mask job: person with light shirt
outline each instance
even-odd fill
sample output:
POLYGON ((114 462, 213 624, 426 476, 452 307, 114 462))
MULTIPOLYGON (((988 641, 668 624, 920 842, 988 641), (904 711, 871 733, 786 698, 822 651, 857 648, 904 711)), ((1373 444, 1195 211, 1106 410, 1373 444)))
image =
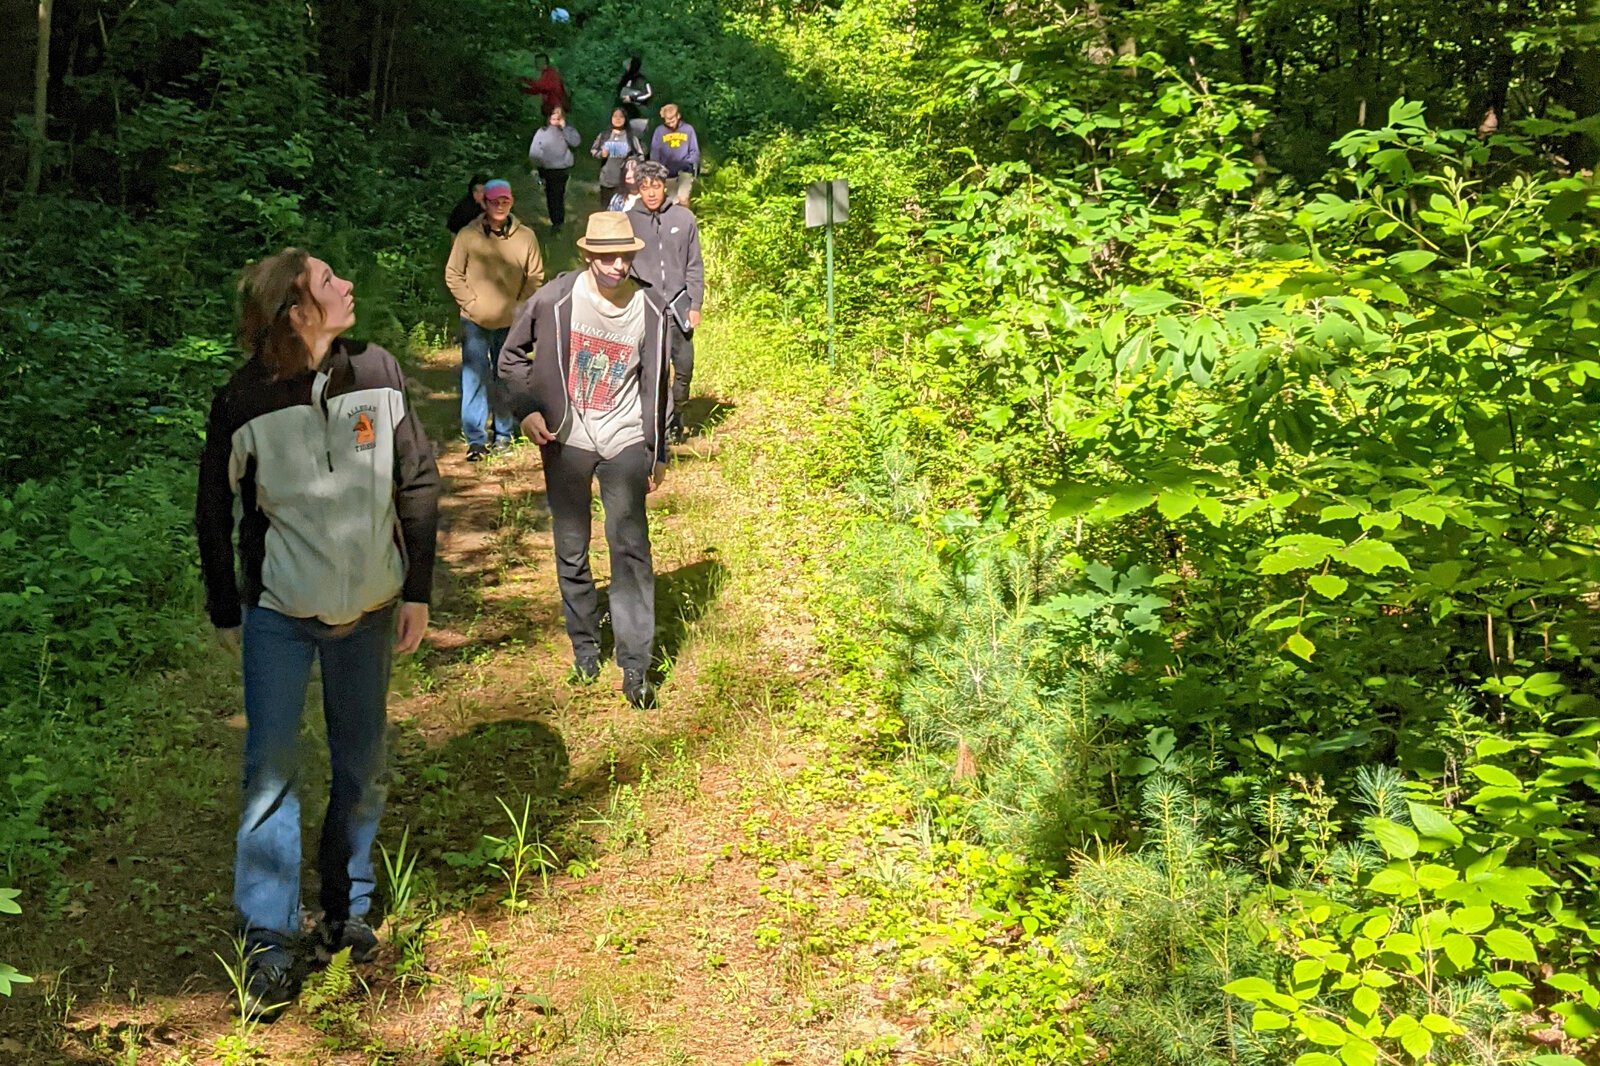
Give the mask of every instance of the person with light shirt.
POLYGON ((636 709, 654 706, 656 694, 649 675, 655 631, 654 575, 645 499, 664 479, 667 364, 666 311, 655 291, 634 273, 635 258, 644 247, 621 212, 591 214, 584 236, 577 241, 586 267, 557 276, 521 307, 501 350, 499 370, 509 392, 512 414, 541 450, 564 616, 574 658, 569 678, 580 685, 594 682, 600 675, 599 605, 589 559, 594 484, 598 481, 611 569, 609 605, 624 696, 636 709))
POLYGON ((487 457, 492 449, 508 446, 516 429, 494 373, 495 361, 518 305, 532 295, 543 282, 544 270, 540 248, 533 232, 513 215, 514 198, 509 183, 496 178, 485 184, 483 215, 456 235, 445 269, 445 283, 459 306, 461 322, 461 427, 468 445, 467 460, 474 463, 487 457))
POLYGON ((529 146, 529 157, 544 186, 547 210, 551 225, 551 236, 558 234, 565 222, 566 190, 569 174, 574 162, 573 149, 580 144, 580 135, 576 129, 568 125, 564 108, 558 106, 552 110, 545 125, 536 132, 529 146))
POLYGON ((403 372, 388 351, 344 336, 355 320, 354 286, 323 261, 291 247, 247 269, 240 287, 239 342, 248 360, 214 396, 199 466, 196 524, 208 615, 226 647, 242 653, 245 732, 242 812, 236 842, 233 902, 247 953, 240 1009, 250 1019, 273 1016, 293 998, 302 969, 300 774, 299 740, 306 693, 314 662, 320 661, 323 708, 331 769, 330 791, 318 849, 321 912, 315 949, 321 960, 348 948, 353 963, 371 962, 379 946, 369 922, 376 882, 372 851, 385 798, 383 784, 387 689, 393 655, 417 651, 427 627, 436 541, 439 482, 433 448, 410 406, 403 372))

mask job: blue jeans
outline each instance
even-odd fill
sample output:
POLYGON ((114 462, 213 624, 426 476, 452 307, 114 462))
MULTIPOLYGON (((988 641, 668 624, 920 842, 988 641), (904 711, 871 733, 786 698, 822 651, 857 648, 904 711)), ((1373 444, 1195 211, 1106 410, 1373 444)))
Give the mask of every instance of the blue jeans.
POLYGON ((372 851, 386 793, 380 779, 384 764, 387 689, 391 668, 396 609, 389 605, 345 626, 331 626, 314 619, 292 618, 263 607, 248 607, 243 626, 243 674, 247 731, 244 756, 243 803, 236 847, 234 904, 247 940, 254 946, 283 946, 299 932, 301 844, 298 737, 313 660, 321 658, 323 699, 332 774, 318 857, 322 910, 332 922, 368 914, 376 882, 372 851))
POLYGON ((485 433, 492 409, 494 440, 509 441, 514 433, 514 424, 506 397, 498 379, 496 365, 498 355, 509 329, 486 329, 462 317, 461 417, 462 431, 469 445, 483 445, 494 442, 485 433))

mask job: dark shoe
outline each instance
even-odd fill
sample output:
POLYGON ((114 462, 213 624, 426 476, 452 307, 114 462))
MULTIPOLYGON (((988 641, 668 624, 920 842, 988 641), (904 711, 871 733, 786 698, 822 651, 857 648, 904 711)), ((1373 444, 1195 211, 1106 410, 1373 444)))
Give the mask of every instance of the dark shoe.
POLYGON ((466 459, 469 463, 474 463, 479 462, 488 457, 489 453, 488 445, 482 444, 471 444, 467 450, 466 459))
POLYGON ((589 685, 598 680, 600 672, 600 664, 597 656, 589 655, 576 656, 574 663, 567 673, 567 680, 569 684, 580 685, 589 685))
POLYGON ((645 670, 630 668, 623 671, 623 692, 630 705, 637 709, 646 709, 656 706, 656 691, 654 686, 649 680, 645 670))
POLYGON ((350 949, 350 958, 353 963, 367 963, 373 961, 378 951, 378 939, 375 933, 362 917, 349 917, 340 922, 324 922, 320 928, 316 948, 316 955, 319 962, 326 964, 340 951, 346 948, 350 949))
POLYGON ((298 993, 298 983, 294 975, 293 957, 286 949, 278 947, 256 949, 246 961, 246 972, 243 1003, 237 1004, 245 1021, 271 1022, 289 1005, 298 993))

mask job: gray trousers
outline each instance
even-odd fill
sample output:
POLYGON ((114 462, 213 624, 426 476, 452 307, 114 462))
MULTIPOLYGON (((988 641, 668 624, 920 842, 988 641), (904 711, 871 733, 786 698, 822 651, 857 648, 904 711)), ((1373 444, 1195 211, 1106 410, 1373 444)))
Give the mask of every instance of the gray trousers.
POLYGON ((653 562, 648 530, 645 501, 654 458, 644 445, 631 446, 609 461, 588 450, 552 443, 541 446, 551 516, 557 570, 566 627, 576 658, 599 654, 599 619, 598 596, 589 561, 593 483, 598 478, 612 573, 609 602, 618 665, 624 669, 648 669, 652 657, 655 626, 653 562))

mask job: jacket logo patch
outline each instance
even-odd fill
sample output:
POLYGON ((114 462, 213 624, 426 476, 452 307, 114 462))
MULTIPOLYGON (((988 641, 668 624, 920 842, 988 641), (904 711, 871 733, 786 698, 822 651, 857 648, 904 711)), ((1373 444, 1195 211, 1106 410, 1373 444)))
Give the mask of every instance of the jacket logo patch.
POLYGON ((376 445, 376 434, 374 425, 368 413, 362 412, 357 416, 353 428, 356 447, 356 451, 364 451, 373 449, 376 445))

